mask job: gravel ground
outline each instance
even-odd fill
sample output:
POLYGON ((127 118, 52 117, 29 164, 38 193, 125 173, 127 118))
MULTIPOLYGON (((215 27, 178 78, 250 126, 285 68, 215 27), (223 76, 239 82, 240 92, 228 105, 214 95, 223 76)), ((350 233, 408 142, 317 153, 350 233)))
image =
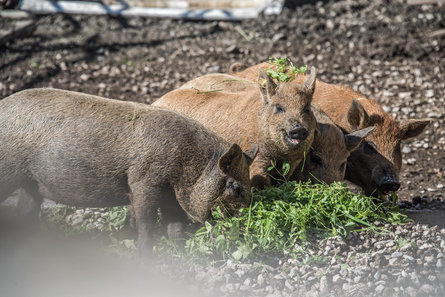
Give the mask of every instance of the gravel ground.
MULTIPOLYGON (((251 66, 272 56, 288 56, 298 65, 306 64, 316 66, 321 80, 333 83, 341 83, 377 100, 398 119, 430 117, 436 120, 422 135, 405 143, 402 149, 404 157, 401 175, 402 185, 398 196, 411 215, 420 222, 402 226, 387 226, 388 234, 361 233, 345 239, 333 238, 297 259, 279 259, 271 264, 226 262, 213 266, 187 266, 175 270, 167 261, 159 265, 167 275, 193 283, 200 289, 227 296, 443 296, 445 280, 445 220, 444 199, 445 149, 445 36, 431 36, 432 33, 445 28, 445 5, 408 6, 401 1, 357 1, 333 2, 283 11, 280 16, 262 16, 257 19, 237 23, 219 22, 188 22, 173 20, 52 15, 36 18, 37 28, 32 35, 0 45, 0 99, 24 88, 39 87, 53 87, 89 93, 112 98, 150 103, 160 96, 197 76, 211 72, 225 72, 231 63, 239 61, 251 66)), ((13 26, 13 20, 0 18, 0 27, 13 26)), ((99 228, 101 222, 92 220, 92 228, 99 228)))

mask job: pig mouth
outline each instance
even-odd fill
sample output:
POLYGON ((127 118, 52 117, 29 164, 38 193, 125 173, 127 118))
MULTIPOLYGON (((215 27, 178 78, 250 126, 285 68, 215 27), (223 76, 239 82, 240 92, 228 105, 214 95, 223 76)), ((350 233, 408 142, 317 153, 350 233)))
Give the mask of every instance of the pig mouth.
POLYGON ((301 143, 303 141, 295 138, 290 137, 285 131, 283 131, 283 135, 286 141, 290 147, 295 148, 299 146, 301 143))

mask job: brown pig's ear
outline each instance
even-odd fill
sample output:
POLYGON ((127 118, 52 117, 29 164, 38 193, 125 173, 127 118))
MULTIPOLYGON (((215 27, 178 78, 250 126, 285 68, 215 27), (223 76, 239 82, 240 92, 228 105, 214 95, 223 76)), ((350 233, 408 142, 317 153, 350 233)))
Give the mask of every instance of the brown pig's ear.
POLYGON ((315 67, 312 66, 309 78, 306 80, 303 86, 303 87, 305 91, 308 95, 312 96, 314 92, 316 83, 316 76, 317 72, 315 67))
POLYGON ((243 64, 239 62, 236 62, 230 65, 228 70, 229 74, 235 74, 240 72, 246 69, 247 68, 246 65, 243 64))
POLYGON ((365 127, 368 126, 369 121, 369 117, 367 113, 363 107, 357 99, 353 99, 352 103, 347 115, 348 121, 350 125, 353 130, 360 129, 365 127))
POLYGON ((231 169, 237 166, 240 162, 243 155, 243 153, 241 149, 238 144, 233 143, 231 146, 220 158, 218 163, 220 168, 223 172, 227 174, 231 172, 231 169))
POLYGON ((254 144, 250 149, 244 152, 243 151, 244 157, 245 157, 248 164, 250 166, 255 158, 259 150, 259 146, 256 144, 254 144))
POLYGON ((413 119, 408 119, 410 120, 405 120, 400 123, 400 126, 403 132, 402 139, 408 139, 419 135, 425 128, 429 123, 433 121, 432 119, 417 119, 419 120, 413 119))
POLYGON ((372 132, 374 131, 375 127, 376 126, 371 126, 366 128, 358 130, 344 136, 347 149, 349 152, 353 151, 358 148, 358 147, 366 136, 367 136, 372 132))
POLYGON ((275 94, 277 87, 277 86, 273 80, 260 68, 258 68, 258 83, 264 104, 268 104, 270 100, 269 99, 275 94))

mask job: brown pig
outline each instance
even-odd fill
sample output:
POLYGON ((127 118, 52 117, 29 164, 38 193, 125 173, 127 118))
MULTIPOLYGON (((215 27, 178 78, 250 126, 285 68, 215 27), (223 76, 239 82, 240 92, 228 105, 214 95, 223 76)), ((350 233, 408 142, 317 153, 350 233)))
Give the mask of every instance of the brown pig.
POLYGON ((131 204, 134 212, 138 235, 138 247, 143 251, 150 247, 152 230, 155 225, 159 208, 167 223, 175 225, 175 232, 186 219, 202 223, 219 204, 231 212, 236 212, 239 208, 248 206, 250 199, 249 166, 259 148, 255 146, 244 154, 236 143, 231 145, 196 121, 175 112, 146 105, 120 101, 74 92, 52 89, 30 89, 12 95, 0 101, 0 202, 7 198, 15 189, 24 188, 39 204, 44 197, 64 204, 85 207, 105 207, 131 204))
MULTIPOLYGON (((400 147, 401 141, 419 135, 431 120, 427 119, 413 119, 402 121, 397 121, 380 106, 376 101, 369 99, 345 86, 329 84, 317 80, 317 88, 315 89, 313 103, 318 106, 339 126, 347 133, 370 126, 376 126, 375 132, 367 136, 366 141, 361 144, 357 150, 353 151, 349 157, 345 177, 349 180, 363 188, 366 194, 377 195, 399 190, 400 184, 398 176, 400 172, 402 159, 400 147)), ((259 68, 268 69, 272 65, 268 63, 262 63, 251 67, 235 74, 235 70, 240 68, 238 64, 232 67, 234 76, 253 81, 259 68)), ((306 80, 307 75, 298 75, 290 82, 297 85, 306 80)))
POLYGON ((373 126, 358 130, 348 134, 344 134, 340 128, 336 126, 334 122, 323 111, 312 105, 312 110, 317 121, 317 127, 315 131, 314 138, 310 151, 304 160, 298 166, 292 175, 291 180, 302 181, 310 180, 314 183, 324 183, 329 184, 336 181, 343 181, 344 177, 348 158, 351 152, 358 148, 364 138, 376 128, 373 126))
MULTIPOLYGON (((266 170, 275 161, 278 169, 282 168, 282 163, 285 159, 290 165, 289 176, 300 162, 312 143, 315 125, 315 119, 311 111, 312 96, 315 86, 315 68, 312 68, 310 77, 303 84, 275 83, 263 70, 258 73, 258 83, 256 87, 251 87, 251 82, 225 74, 215 74, 202 76, 187 83, 179 89, 168 93, 153 103, 153 105, 168 108, 185 114, 202 123, 228 141, 239 143, 242 148, 249 147, 256 142, 259 146, 259 152, 250 169, 250 174, 253 186, 260 188, 273 182, 266 170)), ((278 179, 282 173, 277 173, 276 177, 272 174, 273 179, 278 179)))

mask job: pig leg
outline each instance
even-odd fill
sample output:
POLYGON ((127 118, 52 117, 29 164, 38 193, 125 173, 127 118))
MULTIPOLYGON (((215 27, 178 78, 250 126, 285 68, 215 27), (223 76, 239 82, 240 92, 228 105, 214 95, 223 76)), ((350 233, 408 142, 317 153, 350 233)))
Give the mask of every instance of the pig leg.
POLYGON ((40 211, 42 202, 43 202, 43 198, 38 189, 38 184, 35 182, 30 182, 23 186, 25 194, 20 196, 19 201, 17 207, 17 211, 24 216, 28 222, 33 223, 38 221, 40 211))
POLYGON ((258 155, 257 157, 253 162, 250 167, 250 172, 251 186, 260 189, 271 185, 270 177, 268 177, 266 171, 270 164, 262 164, 265 162, 260 162, 260 160, 258 160, 258 155))
POLYGON ((15 187, 12 187, 0 184, 0 203, 1 203, 7 199, 16 189, 15 187))
POLYGON ((16 211, 19 217, 23 217, 24 218, 31 223, 37 222, 39 216, 41 204, 43 200, 39 193, 35 193, 31 194, 30 191, 24 189, 20 189, 19 194, 19 199, 17 204, 16 211))
POLYGON ((22 189, 19 193, 19 198, 17 206, 15 210, 20 217, 24 217, 28 222, 33 223, 38 221, 38 217, 40 212, 40 208, 43 198, 38 191, 38 186, 36 182, 26 182, 19 186, 3 185, 5 184, 0 183, 0 203, 2 202, 12 195, 13 192, 17 189, 22 189))
POLYGON ((125 221, 125 226, 128 226, 132 229, 136 229, 136 225, 134 211, 133 207, 130 205, 128 205, 127 208, 126 216, 125 221))
POLYGON ((180 241, 184 241, 185 237, 184 235, 185 227, 187 220, 185 213, 180 207, 177 201, 169 201, 171 202, 169 206, 163 207, 161 208, 162 212, 162 216, 164 224, 167 228, 167 233, 170 240, 179 242, 180 241))
POLYGON ((138 250, 141 255, 150 255, 152 251, 154 243, 152 238, 153 234, 153 230, 156 224, 160 198, 162 194, 162 188, 154 186, 148 186, 143 183, 138 183, 135 185, 129 185, 132 192, 131 199, 131 206, 133 210, 134 218, 138 234, 138 250))

